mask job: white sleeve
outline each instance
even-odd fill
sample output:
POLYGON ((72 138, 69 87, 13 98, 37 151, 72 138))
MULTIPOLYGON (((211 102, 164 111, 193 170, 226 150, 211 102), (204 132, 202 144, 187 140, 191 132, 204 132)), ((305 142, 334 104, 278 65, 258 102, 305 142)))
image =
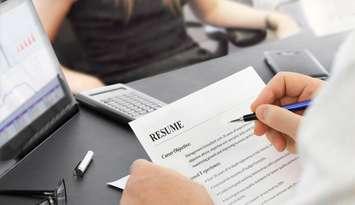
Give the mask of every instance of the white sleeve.
POLYGON ((329 82, 320 92, 317 98, 313 101, 313 105, 307 112, 299 131, 299 152, 303 169, 300 182, 294 197, 289 204, 310 204, 314 205, 339 204, 355 205, 355 99, 355 32, 341 47, 336 58, 332 76, 329 80, 329 82))

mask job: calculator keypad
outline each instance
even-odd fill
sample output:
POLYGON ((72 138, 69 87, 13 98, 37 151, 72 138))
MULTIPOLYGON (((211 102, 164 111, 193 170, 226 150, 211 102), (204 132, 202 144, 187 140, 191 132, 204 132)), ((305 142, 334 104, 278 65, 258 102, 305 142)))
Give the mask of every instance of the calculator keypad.
POLYGON ((135 119, 138 118, 138 117, 156 110, 162 106, 157 103, 150 100, 143 96, 137 95, 136 93, 132 92, 126 92, 128 93, 116 95, 106 99, 101 99, 101 102, 120 112, 121 112, 135 119))

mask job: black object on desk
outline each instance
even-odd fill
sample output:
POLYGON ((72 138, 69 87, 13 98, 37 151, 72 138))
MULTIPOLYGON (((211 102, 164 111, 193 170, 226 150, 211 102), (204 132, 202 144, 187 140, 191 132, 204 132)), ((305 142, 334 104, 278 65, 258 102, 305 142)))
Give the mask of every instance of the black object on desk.
POLYGON ((317 59, 310 51, 306 49, 298 50, 292 50, 281 50, 265 51, 264 54, 266 63, 274 73, 283 72, 281 71, 295 72, 322 79, 326 79, 329 77, 329 73, 317 59))
POLYGON ((263 41, 264 41, 267 35, 267 31, 266 30, 258 29, 244 29, 228 28, 227 30, 226 28, 227 36, 227 37, 235 46, 240 47, 245 47, 254 45, 263 41))
POLYGON ((57 189, 51 190, 0 190, 0 195, 18 196, 23 197, 29 197, 34 198, 45 199, 45 201, 40 202, 40 204, 57 205, 66 205, 67 203, 67 193, 64 179, 60 180, 56 188, 57 189))

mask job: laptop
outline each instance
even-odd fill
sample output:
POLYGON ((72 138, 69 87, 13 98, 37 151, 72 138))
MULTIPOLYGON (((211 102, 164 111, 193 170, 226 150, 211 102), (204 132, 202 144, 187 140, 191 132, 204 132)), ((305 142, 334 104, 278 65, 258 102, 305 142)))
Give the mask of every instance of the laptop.
POLYGON ((7 173, 11 169, 32 150, 39 145, 78 111, 77 104, 70 91, 60 70, 60 66, 49 40, 45 32, 42 27, 33 5, 32 0, 0 0, 0 177, 7 173))

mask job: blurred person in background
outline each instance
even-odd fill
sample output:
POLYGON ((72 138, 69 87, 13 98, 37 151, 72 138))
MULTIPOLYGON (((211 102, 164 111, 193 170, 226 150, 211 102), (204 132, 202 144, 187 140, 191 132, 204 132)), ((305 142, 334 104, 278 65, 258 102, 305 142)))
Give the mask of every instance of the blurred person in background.
POLYGON ((199 47, 186 32, 182 11, 182 7, 188 4, 200 20, 207 24, 220 27, 262 29, 268 29, 274 31, 277 37, 282 38, 297 32, 299 27, 294 20, 281 13, 259 10, 228 0, 33 0, 43 25, 50 39, 54 41, 60 27, 65 17, 69 18, 73 26, 74 31, 84 49, 90 65, 89 69, 73 68, 62 68, 72 90, 77 92, 101 86, 105 84, 122 83, 164 72, 181 67, 213 58, 212 54, 208 51, 199 47))

